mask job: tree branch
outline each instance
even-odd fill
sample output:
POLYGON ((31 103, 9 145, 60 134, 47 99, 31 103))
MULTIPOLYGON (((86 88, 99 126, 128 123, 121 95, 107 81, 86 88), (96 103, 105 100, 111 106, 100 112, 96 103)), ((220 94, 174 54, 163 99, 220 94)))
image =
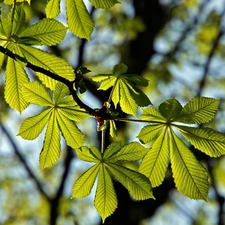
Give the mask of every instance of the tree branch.
POLYGON ((0 127, 7 137, 9 141, 12 146, 14 151, 18 158, 21 162, 22 164, 25 168, 27 172, 30 177, 34 182, 36 184, 37 188, 41 194, 45 197, 48 202, 50 202, 50 198, 45 191, 44 192, 43 186, 37 178, 29 166, 24 158, 20 152, 19 148, 18 147, 7 130, 5 126, 1 123, 0 122, 0 127))

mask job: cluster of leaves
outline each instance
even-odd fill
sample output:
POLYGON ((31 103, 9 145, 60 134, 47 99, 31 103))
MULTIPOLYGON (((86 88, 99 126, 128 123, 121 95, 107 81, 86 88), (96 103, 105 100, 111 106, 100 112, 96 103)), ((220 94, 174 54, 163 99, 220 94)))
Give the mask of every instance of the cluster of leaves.
MULTIPOLYGON (((218 109, 218 99, 199 97, 191 99, 184 107, 174 98, 164 101, 157 109, 151 106, 151 102, 140 88, 148 86, 148 80, 134 74, 127 74, 127 66, 123 64, 114 65, 111 74, 100 74, 92 76, 93 82, 100 82, 99 89, 104 90, 112 89, 108 100, 100 110, 93 110, 85 105, 76 94, 75 88, 80 88, 76 82, 77 76, 81 76, 90 70, 85 69, 78 74, 66 61, 47 52, 34 47, 31 45, 48 46, 55 45, 62 42, 68 29, 79 37, 89 39, 93 28, 93 21, 82 0, 66 0, 66 5, 68 28, 53 18, 59 14, 59 0, 49 0, 46 7, 46 18, 28 27, 24 26, 26 18, 23 5, 18 6, 14 3, 23 1, 4 0, 4 4, 13 4, 12 9, 6 17, 1 14, 0 27, 0 41, 1 47, 0 62, 1 66, 4 59, 4 54, 8 55, 6 68, 5 99, 10 106, 21 113, 30 103, 44 107, 44 111, 34 116, 28 118, 22 123, 18 135, 25 139, 33 140, 47 127, 42 150, 40 154, 40 163, 43 168, 54 165, 60 156, 60 132, 68 145, 75 149, 77 155, 81 160, 95 163, 75 182, 72 196, 81 198, 89 195, 96 179, 97 186, 94 204, 103 220, 113 213, 117 206, 117 199, 112 180, 116 179, 127 188, 132 197, 137 200, 142 200, 154 197, 152 193, 152 187, 158 187, 163 181, 170 162, 175 183, 178 190, 185 195, 194 199, 206 199, 209 187, 207 171, 195 157, 187 145, 188 141, 197 149, 212 157, 218 157, 225 154, 225 135, 210 128, 204 128, 191 125, 207 123, 215 117, 218 109), (92 146, 83 146, 85 136, 75 123, 84 121, 88 116, 93 116, 104 125, 110 122, 110 135, 116 136, 115 120, 138 122, 148 124, 142 128, 137 137, 142 142, 132 142, 122 146, 121 142, 114 142, 105 149, 92 146), (118 117, 115 113, 118 104, 125 113, 136 117, 138 107, 145 107, 140 119, 127 119, 118 117), (29 64, 43 72, 35 72, 40 81, 31 82, 25 68, 29 64), (123 161, 140 161, 139 171, 129 169, 122 164, 123 161)), ((117 0, 90 0, 95 7, 108 8, 116 4, 117 0)), ((103 132, 108 126, 102 126, 99 130, 103 132)))

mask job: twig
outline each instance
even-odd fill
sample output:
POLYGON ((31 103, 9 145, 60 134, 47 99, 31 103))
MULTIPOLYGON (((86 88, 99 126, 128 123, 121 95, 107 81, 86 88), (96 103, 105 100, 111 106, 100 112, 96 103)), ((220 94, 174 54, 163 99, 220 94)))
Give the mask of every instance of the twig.
POLYGON ((45 191, 44 192, 43 186, 32 171, 31 169, 24 158, 20 152, 19 148, 18 147, 7 130, 5 126, 1 123, 0 122, 0 127, 7 137, 14 150, 15 153, 28 173, 28 174, 32 179, 36 185, 40 193, 45 197, 48 202, 50 202, 50 198, 45 191))

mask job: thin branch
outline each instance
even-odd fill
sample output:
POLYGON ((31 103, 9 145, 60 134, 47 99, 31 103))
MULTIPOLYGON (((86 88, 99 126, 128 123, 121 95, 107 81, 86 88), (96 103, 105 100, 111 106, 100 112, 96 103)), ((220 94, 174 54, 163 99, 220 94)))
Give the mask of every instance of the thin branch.
POLYGON ((4 133, 7 137, 14 150, 15 153, 21 162, 22 164, 25 168, 27 172, 30 177, 34 182, 36 184, 37 188, 41 194, 45 197, 48 202, 50 202, 50 198, 45 191, 44 192, 43 186, 37 178, 29 166, 24 158, 20 152, 19 148, 18 147, 12 138, 5 126, 1 123, 0 122, 0 127, 4 133))
POLYGON ((67 86, 70 91, 71 95, 72 95, 74 100, 80 107, 81 108, 85 109, 89 114, 94 116, 96 111, 81 101, 76 92, 76 90, 74 90, 74 81, 70 81, 52 72, 37 66, 30 63, 24 58, 16 54, 15 54, 9 50, 4 48, 1 45, 0 47, 0 52, 17 61, 20 60, 26 63, 26 67, 32 69, 33 71, 42 73, 51 78, 65 84, 67 86))

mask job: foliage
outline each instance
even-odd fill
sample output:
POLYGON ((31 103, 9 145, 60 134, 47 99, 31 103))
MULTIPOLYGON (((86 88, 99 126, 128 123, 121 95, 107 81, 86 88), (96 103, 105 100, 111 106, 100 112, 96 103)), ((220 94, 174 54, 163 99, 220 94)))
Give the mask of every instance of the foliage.
MULTIPOLYGON (((74 185, 72 197, 82 198, 88 195, 97 179, 97 185, 94 204, 103 221, 114 212, 117 206, 117 199, 113 184, 114 179, 119 181, 129 192, 132 197, 137 200, 142 200, 153 198, 152 188, 161 185, 165 178, 168 165, 171 164, 172 172, 177 189, 183 194, 193 199, 201 199, 206 200, 209 188, 208 175, 207 169, 196 158, 188 147, 187 142, 211 157, 218 157, 225 154, 225 135, 210 128, 194 126, 210 122, 216 115, 218 108, 218 99, 203 97, 194 97, 183 107, 179 101, 173 97, 161 103, 157 109, 151 106, 151 101, 141 88, 149 86, 148 80, 135 74, 127 74, 128 69, 126 65, 122 63, 114 66, 111 74, 98 74, 91 77, 94 82, 100 82, 99 90, 111 90, 108 100, 100 109, 93 109, 81 101, 83 95, 78 95, 78 90, 85 95, 85 90, 83 83, 79 82, 84 74, 91 71, 83 67, 76 70, 63 59, 36 47, 56 45, 63 41, 68 28, 76 36, 89 40, 94 27, 94 23, 91 16, 82 0, 66 0, 67 27, 54 18, 60 13, 59 7, 61 1, 49 0, 46 6, 46 17, 32 25, 25 27, 26 15, 23 1, 6 1, 2 3, 11 5, 11 9, 6 17, 2 14, 0 24, 1 64, 2 66, 5 54, 7 57, 5 91, 5 100, 12 108, 22 113, 30 103, 44 107, 42 112, 34 116, 25 119, 20 128, 18 135, 25 139, 30 140, 36 139, 42 131, 46 128, 43 146, 40 156, 40 163, 43 168, 54 165, 59 159, 61 150, 60 141, 60 134, 65 140, 67 145, 73 148, 80 160, 86 161, 94 164, 78 178, 74 185), (121 142, 112 142, 105 150, 105 132, 109 123, 111 136, 116 137, 116 121, 136 122, 145 124, 137 136, 141 143, 137 142, 127 143, 123 146, 121 142), (98 131, 102 132, 101 149, 90 144, 87 148, 84 144, 85 138, 84 134, 77 126, 77 122, 82 122, 89 117, 94 117, 98 125, 98 131), (125 161, 140 161, 140 166, 138 171, 127 168, 123 163, 125 161), (30 82, 30 77, 25 67, 32 69, 36 74, 38 81, 30 82), (124 113, 136 117, 133 119, 118 117, 118 104, 124 113), (142 116, 137 120, 137 111, 142 106, 142 116)), ((114 0, 91 0, 92 5, 97 8, 109 8, 118 2, 114 0)))

